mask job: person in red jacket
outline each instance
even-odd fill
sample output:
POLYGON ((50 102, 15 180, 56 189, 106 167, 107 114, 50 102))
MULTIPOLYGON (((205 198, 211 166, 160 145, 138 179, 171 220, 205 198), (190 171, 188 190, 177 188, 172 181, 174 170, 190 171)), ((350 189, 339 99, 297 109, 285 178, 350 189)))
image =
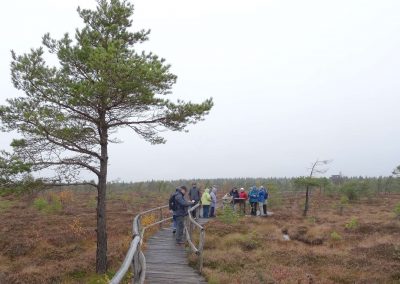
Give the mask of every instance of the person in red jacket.
POLYGON ((243 213, 246 214, 246 203, 248 198, 248 194, 247 193, 244 189, 245 188, 240 188, 239 195, 240 201, 239 205, 240 203, 240 211, 244 210, 243 211, 243 213))
POLYGON ((239 197, 240 198, 242 198, 246 200, 248 199, 248 195, 246 191, 245 192, 244 188, 240 188, 239 197))

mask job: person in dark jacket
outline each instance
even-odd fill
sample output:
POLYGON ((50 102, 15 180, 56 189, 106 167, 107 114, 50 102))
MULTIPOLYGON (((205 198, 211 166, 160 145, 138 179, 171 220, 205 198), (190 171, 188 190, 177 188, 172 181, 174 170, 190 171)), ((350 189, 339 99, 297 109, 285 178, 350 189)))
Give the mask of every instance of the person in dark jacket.
MULTIPOLYGON (((176 211, 172 208, 171 203, 169 208, 171 213, 172 213, 172 217, 173 219, 172 224, 173 234, 177 233, 176 232, 176 211)), ((170 197, 175 199, 175 195, 179 192, 179 188, 176 188, 175 192, 173 193, 173 197, 170 197)))
POLYGON ((239 195, 239 191, 238 191, 237 187, 233 187, 230 193, 229 194, 231 197, 232 195, 232 205, 234 210, 236 210, 236 205, 238 202, 239 195))
POLYGON ((192 205, 194 201, 189 202, 185 200, 184 195, 186 194, 187 190, 186 186, 181 186, 177 192, 175 196, 176 208, 175 212, 176 220, 176 243, 179 245, 184 244, 183 240, 183 236, 184 222, 185 218, 188 214, 188 207, 192 205))
MULTIPOLYGON (((192 187, 189 192, 189 196, 190 200, 194 200, 195 201, 193 205, 193 206, 197 204, 200 200, 201 198, 199 188, 198 190, 197 185, 196 183, 192 183, 192 187)), ((198 207, 196 209, 192 211, 192 216, 193 218, 197 218, 198 207)))

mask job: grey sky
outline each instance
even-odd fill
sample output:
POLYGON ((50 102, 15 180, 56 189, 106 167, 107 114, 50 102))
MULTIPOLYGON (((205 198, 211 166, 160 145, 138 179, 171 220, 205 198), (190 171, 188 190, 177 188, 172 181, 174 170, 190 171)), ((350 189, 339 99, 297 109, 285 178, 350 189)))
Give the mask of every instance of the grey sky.
MULTIPOLYGON (((109 179, 135 180, 188 178, 293 176, 306 174, 308 165, 317 158, 334 160, 328 174, 341 172, 346 175, 388 175, 400 162, 400 134, 398 130, 399 113, 400 71, 400 0, 366 1, 297 1, 268 0, 231 1, 135 0, 134 29, 151 28, 150 41, 142 47, 167 59, 178 78, 172 97, 198 102, 209 97, 214 97, 215 107, 205 121, 191 127, 189 133, 164 133, 168 140, 166 145, 152 146, 125 129, 118 134, 125 143, 111 146, 109 179)), ((72 33, 81 23, 75 7, 95 7, 95 1, 14 0, 3 3, 0 13, 1 38, 0 53, 0 103, 19 93, 12 87, 9 74, 10 48, 22 53, 40 45, 42 35, 47 32, 59 39, 65 31, 72 33)), ((12 139, 10 134, 1 134, 0 148, 6 148, 12 139)))

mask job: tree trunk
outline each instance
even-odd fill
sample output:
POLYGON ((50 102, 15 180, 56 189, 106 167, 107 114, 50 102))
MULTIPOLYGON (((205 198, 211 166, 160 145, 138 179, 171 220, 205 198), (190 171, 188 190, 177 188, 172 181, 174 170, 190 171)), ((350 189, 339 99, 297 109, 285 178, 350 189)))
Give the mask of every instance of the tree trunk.
POLYGON ((99 274, 104 274, 107 270, 107 241, 106 218, 106 193, 107 177, 108 155, 108 144, 107 129, 103 128, 101 132, 102 133, 101 142, 101 148, 100 173, 98 179, 98 192, 97 215, 97 240, 96 263, 96 272, 99 274))
POLYGON ((305 205, 304 209, 303 216, 307 216, 307 214, 309 207, 309 186, 307 186, 306 189, 306 194, 305 205))

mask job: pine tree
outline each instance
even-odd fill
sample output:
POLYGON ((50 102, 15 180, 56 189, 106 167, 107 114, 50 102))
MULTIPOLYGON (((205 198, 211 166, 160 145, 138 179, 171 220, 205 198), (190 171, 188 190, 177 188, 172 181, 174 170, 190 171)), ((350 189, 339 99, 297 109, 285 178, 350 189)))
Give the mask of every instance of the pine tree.
POLYGON ((88 182, 98 190, 96 271, 103 274, 107 268, 106 193, 108 158, 108 144, 119 141, 112 134, 121 127, 127 127, 152 144, 166 143, 159 133, 164 130, 181 131, 189 124, 193 124, 205 117, 213 106, 212 98, 198 104, 180 101, 174 102, 166 98, 176 80, 176 76, 170 72, 170 66, 162 59, 152 53, 136 52, 135 47, 148 39, 149 31, 143 30, 136 32, 130 31, 132 25, 133 5, 123 0, 98 0, 96 10, 77 9, 85 27, 76 30, 74 40, 67 33, 58 41, 46 34, 43 38, 43 46, 23 55, 12 54, 11 72, 14 86, 25 93, 25 96, 8 100, 8 104, 0 107, 0 114, 4 130, 9 131, 16 130, 22 135, 22 139, 14 140, 12 145, 16 154, 34 170, 52 168, 58 173, 57 182, 67 182, 78 181, 80 170, 85 169, 97 176, 97 182, 88 182), (45 50, 57 57, 59 65, 50 67, 45 60, 45 50))

